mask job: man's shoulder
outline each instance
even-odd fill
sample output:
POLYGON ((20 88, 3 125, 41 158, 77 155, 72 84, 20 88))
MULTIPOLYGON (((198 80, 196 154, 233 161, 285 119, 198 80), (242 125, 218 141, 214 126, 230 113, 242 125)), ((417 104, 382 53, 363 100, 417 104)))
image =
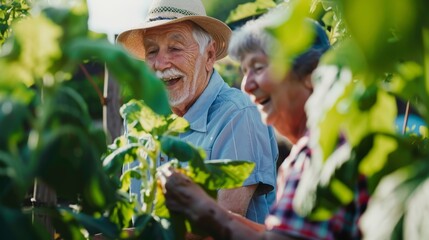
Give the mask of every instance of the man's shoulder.
POLYGON ((238 109, 241 109, 251 107, 255 107, 253 103, 252 103, 247 95, 240 90, 236 88, 232 87, 228 87, 222 89, 217 96, 214 102, 214 104, 221 104, 225 105, 225 107, 229 106, 230 107, 234 107, 238 109))

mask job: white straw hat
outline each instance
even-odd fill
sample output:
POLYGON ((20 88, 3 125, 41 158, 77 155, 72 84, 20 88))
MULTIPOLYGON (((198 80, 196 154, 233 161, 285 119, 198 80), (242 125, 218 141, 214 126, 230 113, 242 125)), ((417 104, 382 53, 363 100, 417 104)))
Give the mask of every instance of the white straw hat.
POLYGON ((154 0, 149 10, 145 21, 140 24, 135 28, 123 32, 119 34, 117 41, 125 47, 130 52, 140 59, 144 60, 145 56, 145 50, 143 45, 144 33, 144 29, 154 28, 159 26, 186 21, 191 21, 198 25, 212 36, 216 43, 216 58, 219 60, 227 55, 228 42, 231 34, 231 29, 224 23, 214 18, 207 16, 206 12, 201 0, 154 0))

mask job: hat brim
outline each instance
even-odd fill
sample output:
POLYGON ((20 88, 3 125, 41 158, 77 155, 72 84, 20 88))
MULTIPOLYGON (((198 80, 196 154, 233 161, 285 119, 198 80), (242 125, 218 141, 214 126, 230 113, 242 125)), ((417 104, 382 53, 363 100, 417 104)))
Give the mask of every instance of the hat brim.
POLYGON ((216 57, 217 60, 224 58, 227 54, 228 44, 231 34, 231 29, 224 23, 214 18, 206 16, 187 16, 172 20, 159 20, 152 22, 148 22, 141 25, 141 27, 137 27, 123 32, 117 37, 117 42, 124 46, 130 53, 134 55, 141 60, 145 60, 145 50, 143 45, 144 35, 143 30, 154 28, 159 26, 182 22, 185 21, 192 21, 203 29, 210 34, 215 41, 216 57))

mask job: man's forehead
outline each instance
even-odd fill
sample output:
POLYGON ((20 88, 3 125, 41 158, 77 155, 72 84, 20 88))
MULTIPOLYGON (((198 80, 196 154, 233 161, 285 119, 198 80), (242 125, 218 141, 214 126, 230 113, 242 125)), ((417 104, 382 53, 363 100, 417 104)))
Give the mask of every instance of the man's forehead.
POLYGON ((167 35, 170 37, 175 37, 184 36, 192 34, 192 24, 189 22, 181 22, 177 23, 174 23, 147 29, 143 31, 144 38, 154 37, 162 35, 167 35))

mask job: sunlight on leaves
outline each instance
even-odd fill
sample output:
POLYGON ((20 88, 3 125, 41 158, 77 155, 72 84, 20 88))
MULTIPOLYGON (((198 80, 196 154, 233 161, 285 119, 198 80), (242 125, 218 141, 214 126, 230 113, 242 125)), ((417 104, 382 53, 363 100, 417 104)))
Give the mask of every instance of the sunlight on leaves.
MULTIPOLYGON (((53 63, 60 58, 61 54, 59 43, 59 39, 62 34, 62 29, 43 16, 42 15, 37 17, 24 19, 16 24, 14 30, 16 37, 16 44, 19 44, 20 48, 20 65, 36 77, 42 77, 49 69, 53 63)), ((27 81, 24 83, 30 86, 35 82, 27 81)))
POLYGON ((225 22, 228 24, 229 23, 237 21, 248 17, 255 16, 265 13, 268 9, 276 7, 276 3, 272 0, 256 0, 255 2, 251 2, 238 5, 237 9, 232 10, 229 15, 225 22))
MULTIPOLYGON (((421 196, 426 196, 427 184, 423 184, 428 180, 428 166, 422 162, 410 165, 384 177, 380 183, 376 191, 372 196, 368 208, 362 217, 361 224, 361 228, 367 239, 390 239, 396 227, 403 228, 401 219, 404 215, 410 221, 407 211, 409 204, 420 202, 421 196), (415 192, 421 188, 424 190, 420 193, 415 192)), ((413 228, 418 226, 411 227, 409 224, 416 224, 414 220, 421 219, 421 215, 414 215, 416 208, 423 213, 422 205, 412 207, 412 216, 417 217, 404 225, 410 228, 402 233, 409 233, 415 236, 419 234, 418 232, 413 232, 413 228)), ((407 239, 412 239, 405 235, 401 235, 407 239)))

